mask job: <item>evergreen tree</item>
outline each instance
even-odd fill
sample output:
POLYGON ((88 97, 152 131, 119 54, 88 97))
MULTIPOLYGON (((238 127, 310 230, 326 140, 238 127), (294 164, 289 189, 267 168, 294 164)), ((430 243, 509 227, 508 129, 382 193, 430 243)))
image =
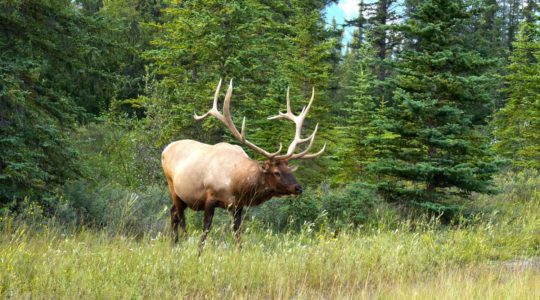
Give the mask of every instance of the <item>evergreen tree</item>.
POLYGON ((367 17, 373 4, 374 3, 367 3, 363 0, 361 0, 358 6, 358 16, 351 20, 346 20, 346 25, 354 28, 352 39, 351 44, 350 42, 349 48, 354 52, 359 50, 361 46, 365 43, 365 38, 369 28, 369 22, 368 24, 369 19, 367 17))
MULTIPOLYGON (((474 49, 483 57, 490 61, 490 67, 484 70, 486 76, 494 77, 504 71, 504 67, 506 63, 508 52, 505 45, 503 37, 503 29, 504 19, 502 15, 502 10, 496 0, 473 0, 467 2, 472 16, 466 22, 464 28, 465 42, 470 49, 474 49)), ((502 105, 505 100, 505 96, 501 91, 503 82, 499 80, 491 82, 492 88, 489 90, 490 96, 493 100, 493 105, 484 107, 483 115, 490 115, 494 113, 496 109, 502 105)))
POLYGON ((94 47, 102 42, 98 36, 91 36, 90 30, 102 31, 104 24, 98 20, 81 15, 77 7, 70 0, 58 0, 44 1, 24 0, 26 1, 0 1, 0 207, 12 206, 26 197, 46 203, 44 199, 57 189, 66 181, 79 173, 79 165, 76 152, 68 136, 68 132, 76 123, 76 119, 85 116, 80 106, 89 107, 98 107, 108 96, 114 88, 114 75, 100 67, 106 61, 94 47))
POLYGON ((146 61, 142 58, 141 53, 151 48, 150 43, 153 33, 150 27, 145 25, 148 23, 157 23, 161 22, 161 9, 165 7, 161 0, 108 0, 103 3, 103 6, 93 15, 107 20, 108 27, 112 29, 106 33, 107 38, 122 46, 116 48, 115 53, 110 53, 112 61, 110 63, 115 66, 115 71, 121 80, 117 82, 115 92, 113 96, 115 101, 114 106, 115 109, 122 108, 122 110, 129 112, 136 112, 142 115, 141 103, 135 99, 140 95, 144 93, 146 72, 145 67, 146 61))
POLYGON ((491 104, 486 85, 490 80, 482 72, 488 65, 488 61, 473 49, 468 48, 465 42, 464 27, 470 16, 463 1, 435 0, 421 1, 405 22, 398 28, 411 45, 401 54, 397 64, 396 89, 394 96, 395 105, 386 110, 382 125, 384 132, 379 135, 381 143, 377 146, 378 160, 369 166, 379 178, 378 188, 388 201, 414 203, 426 208, 442 211, 448 208, 443 205, 445 199, 454 194, 466 195, 472 192, 489 192, 491 188, 491 176, 496 170, 496 164, 492 159, 486 139, 474 129, 483 123, 482 107, 491 104))
MULTIPOLYGON (((333 44, 328 62, 330 63, 330 74, 338 74, 340 71, 340 66, 342 58, 342 41, 343 29, 338 26, 334 17, 328 31, 329 37, 333 44)), ((339 76, 332 76, 330 80, 329 86, 330 98, 336 101, 340 101, 337 98, 338 96, 340 79, 339 76)))
POLYGON ((496 115, 494 122, 495 134, 497 141, 495 146, 498 152, 504 156, 511 159, 514 166, 540 168, 540 44, 540 24, 538 14, 538 5, 533 1, 529 1, 524 13, 526 17, 520 28, 516 41, 513 45, 514 49, 510 57, 510 64, 507 68, 508 73, 504 78, 507 85, 506 91, 509 96, 508 102, 496 115))
POLYGON ((505 40, 507 48, 510 53, 513 49, 512 45, 515 40, 516 35, 518 27, 520 22, 521 16, 521 7, 524 0, 502 0, 502 4, 504 9, 503 14, 504 12, 505 24, 505 40))
POLYGON ((390 54, 390 50, 393 45, 389 43, 389 36, 388 26, 391 22, 395 21, 397 17, 391 6, 397 1, 395 0, 381 0, 377 1, 374 14, 370 21, 373 25, 373 28, 371 32, 373 45, 378 59, 375 72, 378 80, 382 82, 387 76, 386 61, 390 54))
POLYGON ((370 66, 375 57, 369 43, 366 43, 357 50, 357 55, 348 55, 357 59, 352 62, 353 65, 348 67, 348 71, 352 73, 352 79, 346 89, 348 98, 343 108, 343 115, 346 122, 344 126, 339 129, 339 150, 337 167, 340 171, 336 179, 339 183, 345 183, 359 178, 359 174, 365 175, 365 167, 370 160, 373 159, 373 152, 368 141, 375 130, 373 122, 377 113, 377 104, 375 100, 372 96, 373 92, 372 82, 374 79, 370 66))
MULTIPOLYGON (((333 138, 332 124, 339 123, 334 107, 339 105, 331 92, 333 81, 332 75, 335 70, 335 55, 336 44, 341 43, 339 37, 341 33, 331 29, 327 30, 323 14, 323 10, 329 1, 305 1, 301 0, 292 2, 291 8, 293 13, 288 22, 290 31, 285 40, 285 50, 280 58, 280 69, 278 75, 279 80, 283 85, 274 99, 278 99, 279 108, 283 111, 285 90, 286 86, 290 87, 293 108, 297 113, 309 100, 313 88, 315 88, 315 103, 310 111, 310 115, 304 125, 306 137, 315 126, 316 122, 320 124, 314 149, 321 147, 323 143, 333 138)), ((323 159, 307 160, 302 162, 303 167, 299 169, 299 175, 317 182, 323 180, 325 176, 332 176, 322 171, 328 169, 330 161, 323 159)), ((273 130, 266 132, 277 136, 282 143, 290 143, 294 134, 290 122, 281 122, 279 123, 271 123, 273 130)), ((333 152, 333 147, 328 147, 326 156, 331 156, 333 152)), ((271 114, 276 114, 274 110, 271 114)))

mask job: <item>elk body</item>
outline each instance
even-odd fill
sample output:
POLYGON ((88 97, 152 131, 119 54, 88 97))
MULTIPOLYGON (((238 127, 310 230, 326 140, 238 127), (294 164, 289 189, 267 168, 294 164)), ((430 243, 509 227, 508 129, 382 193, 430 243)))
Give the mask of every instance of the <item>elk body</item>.
POLYGON ((295 137, 285 154, 280 154, 282 147, 274 153, 270 153, 252 143, 245 138, 245 117, 240 132, 235 127, 230 112, 230 102, 232 94, 232 80, 225 96, 222 115, 217 108, 218 97, 221 84, 221 79, 216 90, 212 109, 202 116, 195 115, 195 120, 201 120, 211 115, 220 120, 240 143, 267 158, 262 163, 250 158, 240 146, 223 143, 210 145, 191 140, 181 140, 169 144, 162 153, 162 165, 172 198, 171 219, 174 241, 178 242, 178 227, 180 226, 185 235, 186 228, 184 213, 186 208, 204 212, 203 232, 200 243, 201 250, 211 226, 215 208, 229 209, 234 218, 233 230, 239 240, 243 207, 258 205, 274 197, 302 194, 302 189, 292 174, 296 168, 288 166, 290 159, 311 158, 321 155, 326 145, 318 153, 308 154, 317 132, 318 123, 311 135, 305 138, 301 137, 302 124, 314 99, 314 92, 309 103, 299 115, 293 115, 290 105, 289 92, 287 90, 287 111, 268 119, 287 119, 293 121, 296 126, 295 137), (294 153, 297 145, 302 143, 308 143, 307 147, 299 153, 294 153))

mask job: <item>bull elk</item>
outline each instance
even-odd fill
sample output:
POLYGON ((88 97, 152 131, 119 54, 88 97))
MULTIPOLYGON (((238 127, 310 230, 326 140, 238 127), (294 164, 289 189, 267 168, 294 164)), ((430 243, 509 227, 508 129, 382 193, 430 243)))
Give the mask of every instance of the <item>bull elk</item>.
POLYGON ((240 146, 224 143, 210 145, 191 140, 181 140, 173 142, 166 147, 162 154, 162 165, 173 202, 171 210, 171 223, 173 231, 174 242, 178 242, 178 226, 180 225, 185 235, 186 231, 184 212, 187 207, 197 211, 204 210, 204 218, 203 231, 199 247, 201 251, 211 225, 216 206, 228 210, 232 213, 234 219, 233 230, 239 240, 243 206, 254 206, 265 202, 273 197, 302 194, 302 189, 292 174, 296 168, 288 165, 290 160, 312 158, 319 156, 325 149, 326 143, 318 153, 308 154, 317 133, 318 123, 309 137, 302 138, 301 133, 304 120, 313 102, 314 89, 308 105, 304 107, 299 115, 294 115, 291 110, 289 90, 287 90, 286 103, 287 111, 267 119, 286 119, 296 123, 295 136, 286 153, 281 154, 282 144, 275 153, 268 152, 245 139, 245 116, 239 133, 233 122, 230 111, 230 103, 233 89, 232 80, 226 93, 223 108, 223 114, 218 111, 218 97, 222 82, 221 79, 214 94, 213 107, 208 112, 201 116, 194 114, 195 120, 201 120, 209 116, 213 116, 222 122, 239 142, 267 159, 261 163, 250 158, 240 146), (295 153, 296 146, 303 143, 308 143, 304 150, 295 153))

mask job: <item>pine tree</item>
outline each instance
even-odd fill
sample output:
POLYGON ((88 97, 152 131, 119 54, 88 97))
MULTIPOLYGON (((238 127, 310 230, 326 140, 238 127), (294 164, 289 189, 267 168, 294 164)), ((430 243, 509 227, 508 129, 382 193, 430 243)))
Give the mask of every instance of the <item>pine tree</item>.
POLYGON ((488 61, 473 49, 467 48, 464 26, 470 16, 463 1, 437 0, 426 0, 420 2, 404 24, 399 27, 401 32, 409 42, 409 47, 401 54, 397 64, 396 89, 394 96, 395 105, 387 109, 379 125, 386 130, 379 136, 381 143, 377 146, 378 158, 369 168, 378 176, 380 191, 388 201, 394 201, 417 204, 425 208, 443 211, 448 208, 443 205, 445 199, 452 195, 467 195, 473 192, 489 192, 491 188, 491 177, 497 167, 491 156, 486 138, 482 137, 474 128, 484 123, 483 107, 491 103, 486 86, 489 81, 482 71, 489 66, 488 61))
POLYGON ((513 45, 514 50, 510 57, 510 64, 507 68, 508 73, 504 78, 507 85, 506 91, 509 96, 508 102, 496 115, 494 122, 495 134, 497 141, 495 146, 498 152, 504 156, 511 159, 514 166, 540 168, 540 76, 540 24, 538 14, 538 5, 533 1, 529 1, 525 11, 526 18, 521 25, 516 41, 513 45))

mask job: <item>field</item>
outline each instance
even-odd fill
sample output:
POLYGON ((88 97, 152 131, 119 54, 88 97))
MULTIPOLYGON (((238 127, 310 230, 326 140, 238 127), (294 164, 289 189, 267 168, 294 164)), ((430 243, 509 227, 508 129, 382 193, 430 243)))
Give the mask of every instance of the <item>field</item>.
POLYGON ((334 299, 338 298, 447 299, 465 298, 540 299, 540 195, 535 182, 532 186, 509 185, 496 197, 482 196, 475 200, 486 212, 464 225, 444 226, 435 221, 403 221, 397 226, 382 223, 337 233, 325 228, 306 225, 301 231, 277 233, 262 229, 247 222, 244 231, 242 247, 237 246, 227 226, 216 226, 212 232, 203 254, 197 257, 197 245, 200 233, 192 228, 188 237, 177 246, 172 246, 167 232, 139 237, 89 229, 68 230, 57 225, 46 225, 35 228, 12 219, 3 220, 0 241, 0 291, 2 298, 96 298, 100 299, 137 298, 265 298, 334 299))

